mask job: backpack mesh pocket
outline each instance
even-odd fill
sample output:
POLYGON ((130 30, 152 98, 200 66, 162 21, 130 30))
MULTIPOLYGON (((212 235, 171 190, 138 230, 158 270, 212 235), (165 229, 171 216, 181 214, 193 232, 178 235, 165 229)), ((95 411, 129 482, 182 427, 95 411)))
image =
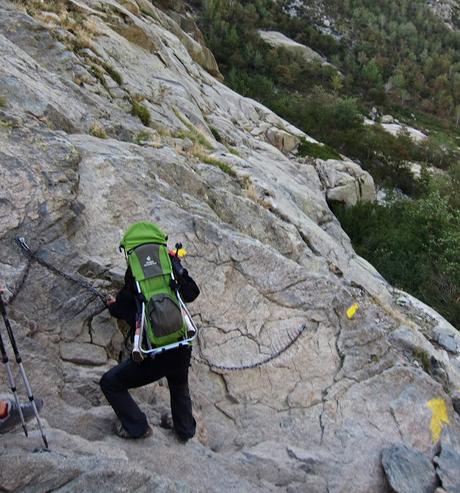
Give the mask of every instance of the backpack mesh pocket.
POLYGON ((161 293, 152 296, 147 305, 147 311, 152 327, 153 333, 155 337, 161 337, 173 334, 181 329, 183 325, 183 320, 180 308, 175 300, 167 294, 161 293))

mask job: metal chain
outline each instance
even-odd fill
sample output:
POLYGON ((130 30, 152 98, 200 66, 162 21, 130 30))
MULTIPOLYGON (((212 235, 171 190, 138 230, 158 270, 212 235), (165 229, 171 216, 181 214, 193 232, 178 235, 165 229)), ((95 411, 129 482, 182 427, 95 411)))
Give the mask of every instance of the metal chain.
MULTIPOLYGON (((32 252, 22 236, 15 238, 16 242, 30 259, 33 260, 55 274, 80 286, 100 298, 102 302, 106 305, 106 295, 92 286, 89 282, 82 278, 78 278, 63 271, 57 268, 39 257, 36 252, 32 252)), ((30 268, 30 261, 26 269, 26 276, 30 268)), ((25 275, 20 284, 21 288, 25 281, 25 275)), ((17 289, 15 294, 13 294, 13 298, 17 295, 18 289, 17 289)))
MULTIPOLYGON (((71 275, 57 268, 39 257, 36 252, 32 252, 23 237, 19 237, 14 239, 28 257, 29 261, 19 284, 9 302, 11 304, 24 284, 29 273, 32 261, 35 261, 50 271, 63 278, 72 282, 89 291, 99 298, 106 306, 106 295, 92 286, 88 281, 71 275)), ((258 368, 276 359, 289 350, 297 341, 306 329, 306 325, 302 324, 293 335, 288 333, 289 341, 280 349, 254 363, 250 363, 238 365, 221 365, 208 361, 202 353, 199 332, 197 339, 198 343, 199 357, 192 355, 195 360, 206 365, 214 370, 225 371, 238 371, 258 368)))
POLYGON ((243 364, 239 365, 229 366, 216 364, 209 361, 204 357, 201 348, 200 338, 198 333, 198 348, 200 356, 201 357, 193 356, 195 360, 208 366, 213 369, 223 371, 237 371, 257 368, 274 360, 290 349, 297 341, 305 330, 307 325, 303 324, 296 331, 294 335, 289 334, 289 342, 284 346, 282 348, 254 363, 243 364))

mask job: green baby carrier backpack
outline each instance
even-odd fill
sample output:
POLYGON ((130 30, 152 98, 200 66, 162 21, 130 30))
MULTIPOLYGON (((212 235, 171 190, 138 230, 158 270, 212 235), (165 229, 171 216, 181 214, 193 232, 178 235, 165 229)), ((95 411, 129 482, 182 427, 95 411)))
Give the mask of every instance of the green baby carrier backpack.
POLYGON ((135 361, 141 361, 147 355, 153 355, 177 347, 190 344, 196 334, 196 328, 185 305, 182 300, 177 289, 170 257, 167 246, 167 237, 157 225, 147 221, 140 221, 133 224, 126 230, 119 247, 124 250, 128 266, 131 270, 137 290, 136 302, 137 306, 136 325, 132 355, 135 361))

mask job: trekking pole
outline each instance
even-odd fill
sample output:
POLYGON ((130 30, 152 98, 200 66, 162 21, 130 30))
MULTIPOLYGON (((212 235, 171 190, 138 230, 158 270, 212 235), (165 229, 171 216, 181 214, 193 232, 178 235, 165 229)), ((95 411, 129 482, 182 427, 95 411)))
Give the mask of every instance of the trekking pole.
POLYGON ((18 411, 21 421, 22 426, 26 437, 28 437, 28 433, 20 402, 18 397, 13 375, 11 369, 8 356, 7 355, 1 334, 0 335, 0 350, 2 357, 2 361, 5 366, 8 380, 10 388, 13 394, 18 411))
POLYGON ((14 336, 11 325, 6 313, 6 310, 3 299, 0 292, 0 309, 7 331, 15 357, 17 363, 19 367, 22 378, 27 392, 28 398, 32 406, 37 422, 42 438, 46 448, 48 449, 48 443, 41 424, 33 394, 22 363, 22 359, 19 353, 14 336))

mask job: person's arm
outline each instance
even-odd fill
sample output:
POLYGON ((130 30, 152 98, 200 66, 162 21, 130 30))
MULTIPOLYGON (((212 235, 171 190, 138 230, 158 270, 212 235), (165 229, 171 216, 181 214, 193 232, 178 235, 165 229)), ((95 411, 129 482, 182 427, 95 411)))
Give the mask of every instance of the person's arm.
POLYGON ((200 293, 200 291, 197 285, 188 272, 182 265, 179 258, 176 256, 170 256, 173 269, 174 276, 177 281, 178 285, 178 291, 184 302, 189 303, 193 301, 197 298, 200 293))
POLYGON ((121 290, 118 293, 116 297, 110 296, 107 299, 107 303, 108 309, 111 315, 117 318, 125 320, 131 327, 135 326, 136 313, 137 309, 134 291, 134 284, 131 272, 128 267, 125 276, 125 284, 121 290))

